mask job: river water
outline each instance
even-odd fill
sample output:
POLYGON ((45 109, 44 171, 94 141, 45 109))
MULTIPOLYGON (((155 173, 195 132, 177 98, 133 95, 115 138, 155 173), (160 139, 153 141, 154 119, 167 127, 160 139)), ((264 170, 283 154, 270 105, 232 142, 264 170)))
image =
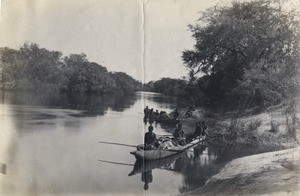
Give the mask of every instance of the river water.
MULTIPOLYGON (((143 122, 143 108, 147 105, 152 108, 169 112, 175 109, 177 105, 176 99, 153 93, 140 92, 129 96, 114 96, 110 95, 104 96, 64 95, 0 92, 0 123, 1 129, 0 150, 0 162, 7 164, 6 174, 0 174, 0 195, 144 195, 172 195, 195 189, 205 184, 206 180, 218 171, 221 166, 232 158, 223 149, 201 146, 190 150, 185 153, 164 162, 155 162, 147 165, 147 172, 141 173, 138 168, 134 169, 135 157, 129 153, 135 149, 131 147, 103 144, 98 141, 108 141, 136 145, 143 142, 143 136, 149 124, 143 122), (148 181, 148 188, 145 193, 145 181, 148 181), (134 170, 135 175, 127 175, 134 170)), ((159 135, 167 134, 159 124, 154 124, 154 132, 159 135)))

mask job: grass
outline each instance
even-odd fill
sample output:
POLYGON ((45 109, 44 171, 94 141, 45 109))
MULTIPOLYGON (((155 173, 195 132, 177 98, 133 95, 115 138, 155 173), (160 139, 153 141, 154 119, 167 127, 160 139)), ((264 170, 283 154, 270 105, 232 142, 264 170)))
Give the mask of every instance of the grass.
MULTIPOLYGON (((300 126, 300 122, 298 117, 297 119, 297 111, 294 103, 290 104, 283 104, 279 106, 275 106, 268 108, 262 112, 258 114, 253 115, 243 115, 233 114, 225 116, 219 116, 216 118, 210 119, 210 128, 209 132, 215 142, 221 142, 228 145, 238 145, 255 144, 261 146, 273 146, 277 148, 282 146, 288 147, 295 146, 296 143, 298 143, 297 137, 299 134, 300 126)), ((204 117, 212 116, 216 117, 216 115, 209 114, 204 117)))

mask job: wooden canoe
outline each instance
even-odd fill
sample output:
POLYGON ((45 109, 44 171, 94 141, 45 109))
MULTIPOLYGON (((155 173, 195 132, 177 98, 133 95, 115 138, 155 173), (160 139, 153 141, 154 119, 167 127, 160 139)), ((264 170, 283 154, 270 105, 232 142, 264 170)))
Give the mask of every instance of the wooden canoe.
POLYGON ((178 124, 180 121, 181 120, 169 118, 156 118, 153 120, 157 123, 166 124, 178 124))
POLYGON ((201 137, 196 139, 189 143, 184 146, 180 146, 180 145, 174 147, 170 149, 159 149, 145 150, 141 149, 131 152, 129 152, 135 156, 137 160, 156 160, 172 156, 180 153, 194 146, 199 144, 204 141, 206 137, 204 136, 201 137))

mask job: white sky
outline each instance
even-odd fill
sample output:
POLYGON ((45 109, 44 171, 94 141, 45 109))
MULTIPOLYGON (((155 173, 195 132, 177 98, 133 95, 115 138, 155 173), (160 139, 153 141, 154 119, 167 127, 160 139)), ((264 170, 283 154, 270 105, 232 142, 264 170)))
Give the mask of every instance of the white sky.
POLYGON ((62 51, 64 56, 73 53, 85 53, 90 61, 96 62, 108 68, 109 71, 123 71, 137 79, 142 81, 144 76, 145 81, 157 80, 163 77, 179 78, 187 73, 182 62, 181 57, 183 49, 192 49, 194 41, 187 27, 188 24, 194 24, 197 19, 200 15, 198 12, 206 9, 219 3, 223 4, 232 0, 150 0, 146 1, 138 0, 2 0, 0 24, 0 47, 7 46, 13 48, 18 48, 26 41, 35 43, 50 50, 55 50, 62 51), (145 32, 145 38, 142 37, 145 32), (145 17, 143 21, 143 13, 145 17))

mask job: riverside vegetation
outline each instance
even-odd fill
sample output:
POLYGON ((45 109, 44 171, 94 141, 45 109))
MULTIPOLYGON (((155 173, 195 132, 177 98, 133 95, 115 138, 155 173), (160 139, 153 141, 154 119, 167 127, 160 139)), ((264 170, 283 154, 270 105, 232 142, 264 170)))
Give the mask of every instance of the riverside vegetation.
POLYGON ((285 9, 284 4, 271 0, 259 0, 248 2, 233 2, 231 6, 224 7, 216 6, 203 12, 197 23, 189 27, 196 41, 193 49, 184 51, 182 57, 185 66, 189 71, 189 78, 178 79, 164 78, 157 81, 152 81, 144 85, 122 72, 108 72, 106 68, 94 62, 89 62, 85 54, 72 54, 64 57, 60 51, 50 51, 33 43, 26 43, 18 49, 0 48, 0 89, 40 91, 53 90, 58 92, 79 93, 97 93, 101 94, 114 93, 129 93, 142 89, 180 97, 186 103, 192 103, 202 110, 202 117, 210 122, 210 126, 215 133, 217 138, 222 138, 222 142, 227 144, 244 143, 269 143, 275 145, 288 138, 292 138, 298 142, 297 135, 300 126, 297 105, 299 94, 299 79, 300 45, 299 16, 295 10, 285 9), (262 139, 253 132, 259 129, 267 130, 266 140, 262 139), (280 137, 275 140, 274 135, 280 137), (286 134, 282 134, 283 128, 286 134))
POLYGON ((5 47, 0 49, 0 89, 19 90, 26 90, 43 91, 47 90, 59 92, 80 93, 98 93, 102 94, 109 93, 128 93, 143 89, 142 88, 142 84, 125 73, 121 72, 108 72, 106 68, 94 62, 89 62, 85 54, 72 54, 64 57, 60 51, 50 51, 44 48, 40 48, 36 43, 26 43, 17 50, 5 47))
MULTIPOLYGON (((194 49, 183 51, 182 58, 185 66, 189 71, 189 77, 181 79, 162 78, 158 81, 152 81, 146 84, 147 90, 180 97, 188 104, 194 103, 202 113, 193 117, 205 119, 210 122, 210 126, 216 140, 229 145, 242 144, 254 144, 258 146, 263 145, 276 147, 299 142, 297 135, 300 127, 298 108, 299 89, 300 47, 299 14, 294 10, 286 9, 285 3, 269 0, 260 0, 248 2, 234 2, 229 6, 216 6, 203 12, 197 23, 189 26, 195 41, 194 49)), ((187 125, 186 129, 194 129, 194 123, 189 123, 193 119, 185 119, 187 125)), ((188 110, 183 106, 182 110, 188 110)))

